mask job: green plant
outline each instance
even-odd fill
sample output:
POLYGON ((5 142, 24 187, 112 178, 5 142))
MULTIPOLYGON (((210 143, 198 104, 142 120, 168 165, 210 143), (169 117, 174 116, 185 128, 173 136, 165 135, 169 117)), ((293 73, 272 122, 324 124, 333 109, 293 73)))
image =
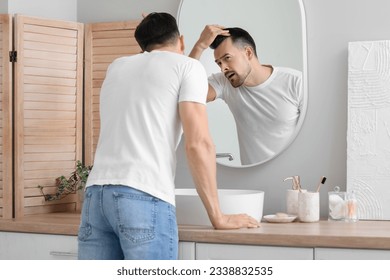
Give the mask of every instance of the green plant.
POLYGON ((85 166, 81 161, 77 161, 76 168, 74 172, 73 171, 68 179, 63 175, 55 179, 57 180, 55 185, 57 189, 55 194, 45 194, 43 191, 44 187, 39 185, 38 187, 41 191, 46 201, 50 201, 57 200, 61 199, 70 194, 77 193, 75 192, 84 188, 89 174, 93 166, 85 166))

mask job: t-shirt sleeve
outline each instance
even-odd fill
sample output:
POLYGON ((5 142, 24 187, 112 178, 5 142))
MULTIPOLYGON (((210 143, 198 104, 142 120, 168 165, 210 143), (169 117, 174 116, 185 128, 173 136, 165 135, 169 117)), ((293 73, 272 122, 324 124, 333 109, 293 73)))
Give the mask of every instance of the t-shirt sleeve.
POLYGON ((184 68, 184 72, 183 77, 180 88, 179 98, 179 102, 187 101, 199 103, 206 104, 208 89, 207 75, 205 70, 203 66, 200 62, 196 60, 192 60, 187 63, 184 68))
POLYGON ((222 93, 223 93, 224 83, 226 78, 224 77, 222 73, 214 73, 216 74, 211 74, 208 79, 210 86, 212 86, 216 93, 216 98, 223 98, 222 93))
POLYGON ((302 74, 303 73, 299 72, 299 76, 298 74, 296 78, 295 85, 296 99, 298 102, 298 107, 300 111, 302 111, 304 103, 304 96, 302 80, 302 74))

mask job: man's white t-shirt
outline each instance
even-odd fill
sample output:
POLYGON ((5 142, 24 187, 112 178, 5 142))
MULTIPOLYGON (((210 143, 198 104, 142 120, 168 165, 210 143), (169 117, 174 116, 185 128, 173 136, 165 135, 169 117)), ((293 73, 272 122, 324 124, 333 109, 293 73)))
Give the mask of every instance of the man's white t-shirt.
POLYGON ((218 98, 222 98, 227 104, 235 119, 240 149, 241 164, 246 165, 261 162, 270 158, 283 149, 291 139, 297 124, 302 106, 302 73, 294 69, 279 67, 274 67, 271 76, 262 84, 252 87, 242 86, 234 88, 222 73, 212 74, 209 78, 209 83, 215 90, 218 98))
POLYGON ((176 149, 182 136, 182 127, 178 110, 179 102, 187 101, 205 104, 208 89, 207 74, 199 61, 176 53, 165 51, 153 51, 116 59, 109 67, 100 94, 100 117, 101 121, 99 138, 92 171, 88 177, 87 186, 116 184, 133 187, 175 205, 174 182, 176 163, 176 149))

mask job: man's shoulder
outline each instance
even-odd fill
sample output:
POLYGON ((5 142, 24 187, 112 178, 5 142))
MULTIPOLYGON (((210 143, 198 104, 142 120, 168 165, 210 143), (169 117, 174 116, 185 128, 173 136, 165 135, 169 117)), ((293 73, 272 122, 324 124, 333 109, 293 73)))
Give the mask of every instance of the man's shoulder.
POLYGON ((274 68, 277 72, 281 74, 285 74, 295 76, 299 78, 303 77, 302 76, 302 71, 293 68, 285 67, 274 67, 274 68))

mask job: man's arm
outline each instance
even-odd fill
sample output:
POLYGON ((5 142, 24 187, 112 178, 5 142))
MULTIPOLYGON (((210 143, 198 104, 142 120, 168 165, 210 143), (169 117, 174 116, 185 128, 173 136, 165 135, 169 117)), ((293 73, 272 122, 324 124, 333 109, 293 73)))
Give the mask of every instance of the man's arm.
POLYGON ((229 36, 229 31, 227 30, 223 30, 224 26, 214 25, 206 25, 200 36, 198 40, 195 44, 189 55, 189 57, 199 60, 204 50, 208 48, 212 43, 218 35, 229 36))
MULTIPOLYGON (((203 52, 208 48, 218 35, 229 36, 229 34, 228 30, 223 30, 223 27, 218 25, 206 25, 200 36, 198 40, 195 44, 189 55, 189 57, 199 60, 203 52)), ((216 97, 216 93, 213 87, 209 85, 209 88, 207 98, 207 102, 215 101, 216 97)))
POLYGON ((205 105, 193 102, 179 102, 179 110, 184 132, 185 147, 187 159, 192 176, 196 186, 197 191, 206 209, 212 225, 217 229, 230 229, 246 227, 258 227, 259 223, 253 218, 245 214, 227 215, 223 214, 220 208, 217 189, 216 174, 216 157, 215 148, 209 133, 206 107, 205 105))
POLYGON ((214 101, 216 98, 216 92, 214 88, 209 84, 208 89, 207 100, 205 101, 209 102, 214 101))

